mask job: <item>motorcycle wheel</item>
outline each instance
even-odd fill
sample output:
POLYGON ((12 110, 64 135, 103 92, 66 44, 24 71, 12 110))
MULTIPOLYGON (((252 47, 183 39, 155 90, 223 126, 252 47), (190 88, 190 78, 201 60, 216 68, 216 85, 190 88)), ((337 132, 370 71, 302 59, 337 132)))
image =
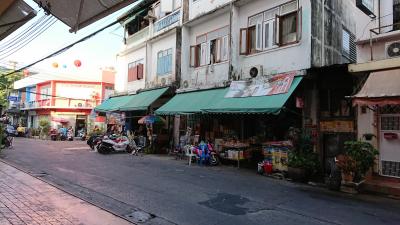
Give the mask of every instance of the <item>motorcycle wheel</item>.
POLYGON ((217 155, 215 154, 211 154, 210 157, 209 161, 210 159, 210 164, 211 166, 215 166, 219 164, 219 160, 217 155))
POLYGON ((94 146, 95 145, 91 144, 89 145, 92 150, 94 150, 94 146))

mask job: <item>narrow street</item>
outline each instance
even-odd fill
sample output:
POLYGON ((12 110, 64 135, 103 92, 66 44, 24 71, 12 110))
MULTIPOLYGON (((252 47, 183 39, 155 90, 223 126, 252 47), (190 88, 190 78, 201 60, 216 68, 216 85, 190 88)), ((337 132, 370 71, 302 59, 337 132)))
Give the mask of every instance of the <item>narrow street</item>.
POLYGON ((194 224, 198 225, 225 224, 278 224, 282 225, 295 224, 363 224, 380 225, 397 224, 400 219, 400 205, 398 201, 385 198, 363 195, 353 196, 328 191, 324 189, 267 178, 245 169, 238 169, 227 166, 209 167, 189 166, 183 161, 175 160, 167 156, 147 155, 140 157, 124 154, 102 155, 90 151, 85 142, 78 141, 70 142, 56 142, 19 138, 15 138, 14 149, 6 149, 1 152, 2 160, 54 185, 67 192, 136 223, 144 220, 143 224, 194 224))

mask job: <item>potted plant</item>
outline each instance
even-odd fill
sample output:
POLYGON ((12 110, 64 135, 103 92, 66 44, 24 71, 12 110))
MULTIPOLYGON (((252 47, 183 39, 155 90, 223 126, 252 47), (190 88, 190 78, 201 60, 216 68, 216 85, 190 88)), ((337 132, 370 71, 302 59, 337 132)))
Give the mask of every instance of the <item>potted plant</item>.
POLYGON ((344 154, 338 157, 337 165, 340 169, 342 173, 342 183, 346 186, 351 186, 355 191, 362 182, 363 182, 368 171, 373 167, 375 159, 379 152, 369 143, 364 141, 349 141, 345 142, 344 149, 344 154))
POLYGON ((366 139, 364 140, 371 141, 373 137, 377 137, 373 134, 371 133, 365 133, 364 135, 363 133, 363 137, 366 139))
POLYGON ((47 119, 43 118, 42 119, 41 118, 39 122, 40 130, 40 136, 42 139, 46 139, 50 130, 50 123, 47 119))
POLYGON ((289 152, 288 159, 288 176, 292 179, 296 181, 306 182, 307 181, 318 172, 319 162, 317 154, 313 152, 313 146, 312 141, 310 137, 306 135, 301 135, 297 139, 293 149, 289 152))

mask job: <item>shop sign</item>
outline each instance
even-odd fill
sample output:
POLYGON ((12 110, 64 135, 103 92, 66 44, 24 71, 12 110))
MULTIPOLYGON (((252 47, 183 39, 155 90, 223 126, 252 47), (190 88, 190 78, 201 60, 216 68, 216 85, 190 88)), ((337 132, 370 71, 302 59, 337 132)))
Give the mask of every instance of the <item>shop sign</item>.
POLYGON ((320 124, 320 131, 323 132, 334 132, 349 133, 354 132, 354 122, 352 121, 346 121, 336 120, 334 121, 321 121, 320 124))
POLYGON ((372 18, 375 18, 374 11, 374 0, 357 0, 356 2, 356 6, 363 12, 372 18))
POLYGON ((8 100, 11 101, 15 102, 18 101, 18 96, 8 96, 8 100))
POLYGON ((292 71, 291 73, 287 73, 276 75, 267 81, 268 82, 258 80, 248 81, 233 81, 230 86, 229 90, 225 96, 225 98, 249 97, 266 96, 287 93, 293 81, 294 77, 296 73, 292 71))

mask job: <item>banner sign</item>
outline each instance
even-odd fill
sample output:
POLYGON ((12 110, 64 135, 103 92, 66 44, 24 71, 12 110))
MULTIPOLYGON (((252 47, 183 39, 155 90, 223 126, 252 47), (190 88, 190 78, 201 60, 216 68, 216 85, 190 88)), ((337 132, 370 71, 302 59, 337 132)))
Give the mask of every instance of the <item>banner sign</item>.
POLYGON ((233 81, 230 86, 229 90, 225 96, 225 98, 251 97, 264 96, 275 95, 280 94, 287 93, 293 81, 296 72, 292 72, 288 73, 280 74, 274 76, 266 82, 261 80, 249 81, 233 81))

